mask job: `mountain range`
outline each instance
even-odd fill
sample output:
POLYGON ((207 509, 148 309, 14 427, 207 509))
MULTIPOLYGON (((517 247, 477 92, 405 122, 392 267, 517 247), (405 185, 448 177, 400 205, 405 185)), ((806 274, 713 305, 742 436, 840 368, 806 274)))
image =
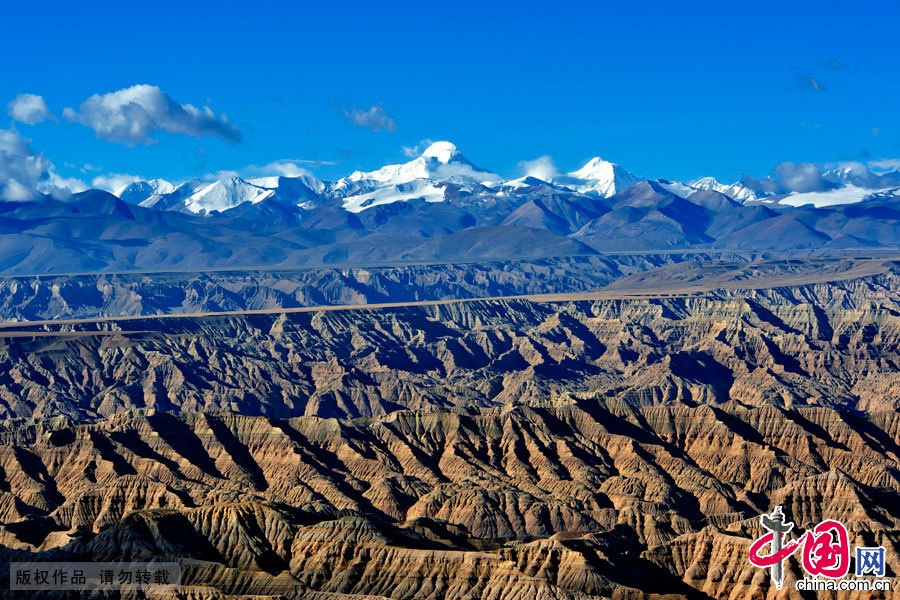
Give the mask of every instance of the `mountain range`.
POLYGON ((900 424, 896 389, 900 378, 900 185, 895 174, 865 175, 849 167, 828 171, 813 189, 788 193, 772 182, 644 179, 597 157, 576 171, 508 180, 473 164, 453 145, 442 141, 408 162, 325 182, 311 176, 138 181, 114 192, 91 190, 67 198, 0 203, 0 588, 10 589, 14 561, 181 561, 182 588, 153 597, 201 600, 287 599, 721 600, 789 597, 805 571, 796 556, 784 563, 785 591, 776 591, 767 572, 748 563, 748 547, 763 534, 759 517, 779 506, 800 532, 832 518, 846 525, 851 546, 884 547, 888 577, 900 571, 900 424))
MULTIPOLYGON (((441 141, 432 144, 419 156, 404 164, 388 165, 371 172, 356 171, 336 181, 326 182, 312 176, 243 178, 236 176, 211 181, 193 180, 177 184, 161 179, 129 183, 114 191, 115 195, 129 203, 151 208, 197 214, 229 211, 245 203, 255 204, 269 202, 308 209, 329 202, 355 213, 382 205, 405 201, 441 202, 448 199, 448 192, 459 191, 471 195, 507 196, 517 189, 545 185, 555 190, 597 198, 607 198, 644 180, 616 164, 594 157, 578 170, 565 174, 545 175, 543 179, 531 176, 508 180, 473 164, 450 142, 441 141)), ((710 177, 687 185, 661 181, 683 196, 699 190, 712 189, 740 201, 755 200, 761 196, 741 184, 724 185, 710 177)))
POLYGON ((618 165, 595 158, 574 172, 507 180, 470 162, 451 142, 436 142, 411 161, 368 172, 357 171, 336 181, 322 181, 310 175, 194 180, 178 183, 157 179, 131 183, 111 193, 91 189, 63 201, 46 196, 32 202, 0 202, 0 274, 23 274, 359 264, 542 258, 607 253, 736 250, 765 251, 781 257, 900 247, 900 173, 874 176, 847 167, 826 172, 820 189, 801 193, 765 193, 746 183, 723 184, 710 177, 688 183, 638 177, 618 165))
MULTIPOLYGON (((127 202, 146 207, 197 214, 228 211, 246 203, 254 204, 269 201, 308 209, 330 201, 350 212, 359 212, 377 206, 404 201, 440 202, 448 199, 448 191, 455 188, 473 195, 505 195, 516 189, 544 184, 555 190, 597 198, 608 198, 646 179, 635 175, 617 164, 594 157, 582 167, 570 173, 550 173, 509 180, 473 164, 451 142, 441 141, 432 144, 419 156, 404 164, 388 165, 371 172, 357 171, 336 181, 322 181, 310 175, 243 178, 235 176, 214 180, 193 180, 177 184, 161 179, 128 183, 113 192, 127 202)), ((712 177, 705 177, 686 183, 657 179, 656 183, 675 195, 685 198, 698 191, 716 191, 740 203, 775 203, 795 206, 841 204, 860 201, 874 192, 900 187, 900 173, 874 174, 867 169, 844 165, 822 173, 822 185, 814 190, 795 192, 769 184, 755 186, 742 182, 724 184, 712 177)))

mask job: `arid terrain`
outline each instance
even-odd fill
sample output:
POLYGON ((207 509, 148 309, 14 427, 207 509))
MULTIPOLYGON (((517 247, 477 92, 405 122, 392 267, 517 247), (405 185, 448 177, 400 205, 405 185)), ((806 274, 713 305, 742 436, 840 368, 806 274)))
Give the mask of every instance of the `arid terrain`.
POLYGON ((0 236, 0 600, 900 600, 900 89, 899 2, 687 2, 200 2, 6 2, 0 8, 0 236))
POLYGON ((468 263, 436 263, 271 270, 247 269, 195 272, 187 271, 110 274, 84 274, 0 277, 0 321, 117 317, 276 309, 335 305, 339 306, 393 302, 407 303, 419 301, 589 291, 605 286, 622 277, 686 261, 728 260, 733 265, 747 262, 757 255, 749 252, 684 252, 619 254, 523 260, 479 261, 468 263))
MULTIPOLYGON (((791 587, 802 570, 792 558, 780 593, 747 559, 750 541, 762 533, 758 516, 779 504, 801 530, 829 517, 847 523, 853 543, 887 547, 890 578, 900 570, 900 274, 894 260, 873 258, 731 263, 683 262, 625 277, 600 290, 565 294, 171 316, 52 321, 4 325, 0 332, 0 540, 4 565, 8 560, 176 557, 185 560, 185 587, 169 597, 389 598, 478 599, 804 598, 791 587)), ((839 598, 891 597, 857 593, 839 598)))

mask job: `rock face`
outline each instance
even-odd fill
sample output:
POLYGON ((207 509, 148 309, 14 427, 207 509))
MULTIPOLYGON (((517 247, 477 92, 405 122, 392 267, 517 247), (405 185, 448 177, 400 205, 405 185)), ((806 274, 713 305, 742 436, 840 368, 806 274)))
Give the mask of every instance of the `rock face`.
MULTIPOLYGON (((778 504, 801 531, 828 517, 847 524, 853 544, 887 547, 890 577, 900 571, 900 417, 897 388, 900 371, 900 279, 892 270, 842 281, 752 290, 541 299, 477 300, 376 308, 314 309, 257 314, 107 320, 4 326, 0 338, 0 590, 10 559, 112 560, 160 556, 183 559, 185 588, 171 597, 527 599, 801 598, 792 585, 802 572, 795 558, 787 563, 785 587, 779 592, 746 558, 751 540, 760 535, 759 515, 778 504)), ((857 593, 836 598, 878 597, 857 593)))
POLYGON ((481 300, 355 310, 320 310, 182 318, 118 320, 11 326, 0 328, 0 416, 7 418, 63 415, 82 420, 136 408, 196 412, 224 409, 244 414, 284 418, 302 415, 348 418, 385 414, 400 409, 463 406, 493 406, 573 392, 602 394, 639 407, 674 402, 691 405, 736 402, 750 406, 772 403, 779 406, 816 405, 857 410, 897 409, 900 354, 900 276, 890 273, 846 281, 789 288, 606 300, 481 300))
POLYGON ((665 265, 724 256, 735 261, 746 261, 753 257, 751 253, 669 254, 586 256, 528 261, 502 261, 402 266, 290 269, 275 271, 243 270, 212 272, 130 273, 118 274, 0 277, 0 321, 32 321, 58 319, 141 316, 231 311, 264 310, 330 305, 346 305, 576 292, 600 288, 619 278, 665 265))
MULTIPOLYGON (((0 435, 3 519, 0 536, 8 559, 32 555, 88 557, 98 560, 159 555, 187 558, 186 581, 230 593, 323 592, 397 598, 556 598, 747 597, 772 597, 767 574, 745 560, 750 538, 759 534, 758 515, 778 503, 801 528, 827 517, 844 521, 854 542, 887 546, 892 570, 898 569, 900 421, 895 410, 860 416, 824 407, 743 406, 733 400, 717 406, 637 406, 595 395, 483 408, 396 412, 384 417, 342 420, 307 417, 277 419, 220 413, 176 416, 156 411, 123 412, 95 424, 73 425, 62 419, 9 422, 0 435)), ((795 563, 787 570, 789 583, 799 574, 795 563)))

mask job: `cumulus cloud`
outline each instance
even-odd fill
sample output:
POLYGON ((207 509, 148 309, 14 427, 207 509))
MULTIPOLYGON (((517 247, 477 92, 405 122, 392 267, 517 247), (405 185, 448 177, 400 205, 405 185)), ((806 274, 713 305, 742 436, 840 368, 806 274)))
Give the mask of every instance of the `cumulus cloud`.
POLYGON ((900 171, 900 159, 878 159, 867 162, 867 164, 870 169, 881 172, 887 172, 900 171))
POLYGON ((39 155, 33 153, 27 141, 20 137, 17 131, 11 130, 0 130, 0 199, 8 201, 25 201, 34 199, 38 195, 37 187, 47 176, 50 166, 49 161, 39 155))
POLYGON ((519 165, 525 175, 545 181, 549 181, 561 174, 551 157, 547 155, 543 155, 533 160, 521 161, 519 165))
POLYGON ((778 164, 773 171, 779 178, 784 187, 793 192, 806 192, 821 191, 832 187, 824 178, 821 169, 817 164, 808 162, 794 163, 787 161, 778 164))
POLYGON ((755 191, 763 195, 772 195, 785 193, 789 190, 784 189, 771 175, 763 178, 759 179, 747 174, 743 174, 740 181, 742 185, 755 191))
POLYGON ((350 109, 342 107, 345 116, 350 123, 358 127, 365 127, 370 129, 374 132, 385 131, 396 131, 396 124, 394 118, 389 115, 382 106, 375 105, 366 110, 358 109, 350 109))
MULTIPOLYGON (((311 172, 300 164, 309 164, 309 161, 279 160, 257 168, 260 175, 271 174, 287 177, 294 177, 304 175, 309 175, 311 172)), ((253 170, 257 169, 254 165, 253 170)))
POLYGON ((850 185, 870 189, 883 189, 900 185, 900 159, 879 159, 865 163, 858 161, 844 161, 820 165, 815 163, 803 162, 798 163, 788 162, 779 163, 770 175, 760 179, 745 175, 741 180, 744 185, 765 195, 812 192, 831 190, 846 185, 850 185))
POLYGON ((14 202, 23 202, 33 200, 37 194, 33 189, 27 187, 20 183, 15 179, 8 179, 0 192, 0 198, 7 201, 14 202))
POLYGON ((113 193, 119 190, 128 184, 144 180, 144 178, 135 175, 118 173, 108 173, 94 177, 90 184, 94 188, 104 190, 113 193))
POLYGON ((154 143, 153 135, 158 132, 188 135, 194 137, 219 137, 231 143, 242 142, 242 134, 233 124, 229 123, 225 115, 217 115, 207 106, 199 108, 189 104, 179 104, 158 87, 150 85, 136 85, 115 92, 93 95, 81 103, 77 111, 67 107, 62 113, 67 120, 80 123, 93 129, 97 136, 108 141, 129 144, 139 144, 154 143))
POLYGON ((32 125, 42 121, 55 119, 45 102, 43 97, 34 94, 24 93, 19 95, 8 103, 8 112, 12 119, 25 124, 32 125))
POLYGON ((233 177, 249 178, 279 176, 286 177, 313 176, 312 172, 306 167, 311 166, 333 165, 337 162, 317 159, 280 159, 267 164, 260 165, 252 164, 236 170, 228 169, 205 174, 202 178, 209 181, 233 177))
POLYGON ((84 191, 88 189, 87 185, 80 179, 60 176, 51 165, 47 176, 47 180, 38 186, 38 190, 59 199, 65 199, 74 194, 84 191))
POLYGON ((49 194, 59 198, 64 198, 75 192, 83 191, 85 185, 77 179, 66 179, 57 174, 51 162, 41 155, 33 152, 28 142, 14 129, 0 130, 0 200, 11 201, 27 201, 35 199, 41 194, 49 194))

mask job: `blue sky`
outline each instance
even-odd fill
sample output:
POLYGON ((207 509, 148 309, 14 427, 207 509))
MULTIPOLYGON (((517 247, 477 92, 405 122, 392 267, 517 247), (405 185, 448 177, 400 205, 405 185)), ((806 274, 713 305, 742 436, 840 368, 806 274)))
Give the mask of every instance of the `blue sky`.
POLYGON ((900 12, 897 2, 657 3, 371 3, 255 3, 92 3, 90 8, 72 3, 9 3, 2 8, 6 25, 0 44, 5 59, 0 80, 0 106, 23 92, 41 95, 56 118, 30 125, 8 119, 0 127, 14 127, 64 175, 89 181, 100 172, 180 179, 287 159, 325 162, 306 166, 323 179, 406 159, 402 150, 426 139, 451 139, 475 163, 506 176, 520 175, 519 162, 547 154, 564 170, 573 170, 596 154, 641 175, 685 180, 708 174, 730 182, 745 173, 763 177, 780 161, 832 162, 900 157, 900 51, 896 42, 900 12), (217 120, 223 113, 241 135, 238 144, 217 134, 153 132, 153 143, 106 141, 85 124, 89 117, 64 118, 64 108, 78 109, 90 95, 110 93, 138 84, 153 84, 178 103, 210 107, 217 120), (352 120, 372 107, 368 116, 393 119, 377 131, 352 120))

